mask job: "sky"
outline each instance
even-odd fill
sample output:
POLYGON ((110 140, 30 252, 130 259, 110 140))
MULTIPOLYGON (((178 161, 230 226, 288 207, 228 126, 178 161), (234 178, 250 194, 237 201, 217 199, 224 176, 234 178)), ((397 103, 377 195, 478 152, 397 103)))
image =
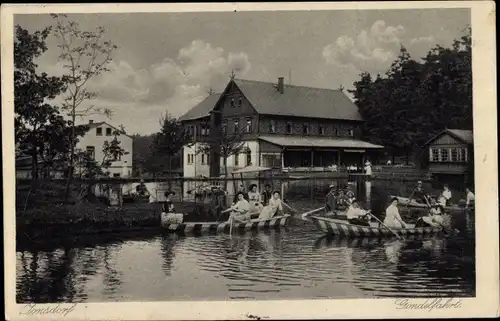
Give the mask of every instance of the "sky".
MULTIPOLYGON (((179 117, 206 97, 210 88, 219 93, 224 89, 233 70, 237 78, 274 82, 282 75, 287 84, 336 89, 342 86, 349 90, 362 72, 385 73, 397 55, 401 45, 405 46, 414 59, 419 59, 437 44, 445 47, 464 34, 470 23, 470 9, 407 9, 403 10, 373 10, 229 12, 173 13, 114 13, 70 14, 69 18, 79 23, 81 29, 91 31, 100 26, 105 28, 105 37, 119 47, 112 54, 112 61, 108 66, 110 71, 88 82, 88 89, 98 93, 96 98, 83 104, 111 109, 114 113, 111 120, 99 115, 78 119, 79 123, 104 120, 115 126, 124 125, 127 133, 150 134, 159 130, 161 117, 167 113, 174 117, 179 117)), ((48 49, 37 61, 39 70, 58 77, 66 72, 58 58, 58 39, 52 36, 47 40, 48 49)), ((50 15, 15 15, 15 23, 32 32, 54 24, 50 15)))

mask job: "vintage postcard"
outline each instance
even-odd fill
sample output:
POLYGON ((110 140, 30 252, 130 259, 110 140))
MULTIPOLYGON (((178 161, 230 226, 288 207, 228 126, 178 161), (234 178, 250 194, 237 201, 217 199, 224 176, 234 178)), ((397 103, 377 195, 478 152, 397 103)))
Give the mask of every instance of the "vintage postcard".
POLYGON ((497 164, 495 4, 489 1, 368 2, 290 3, 1 5, 2 136, 6 320, 193 320, 463 318, 499 316, 499 269, 497 164))

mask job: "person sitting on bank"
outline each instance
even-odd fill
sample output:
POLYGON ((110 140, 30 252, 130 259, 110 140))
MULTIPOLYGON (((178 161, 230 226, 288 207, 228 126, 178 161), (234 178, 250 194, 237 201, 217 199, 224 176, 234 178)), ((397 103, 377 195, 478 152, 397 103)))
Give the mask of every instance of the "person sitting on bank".
POLYGON ((269 200, 269 204, 263 208, 258 218, 260 220, 273 218, 272 217, 279 213, 280 215, 283 213, 283 209, 280 192, 276 191, 274 191, 273 190, 271 199, 269 200))
POLYGON ((248 213, 250 208, 249 203, 245 198, 243 192, 238 192, 237 195, 238 201, 234 204, 231 207, 232 212, 231 213, 228 221, 233 220, 237 222, 245 222, 249 220, 249 216, 248 213))
POLYGON ((270 205, 269 204, 269 202, 273 194, 271 190, 271 186, 268 184, 266 184, 264 190, 261 195, 261 199, 264 206, 270 205))
POLYGON ((392 228, 398 229, 407 227, 407 225, 402 219, 399 212, 398 205, 398 198, 395 197, 391 199, 391 203, 390 204, 386 210, 386 214, 385 218, 383 222, 387 227, 392 228))
POLYGON ((473 207, 474 207, 475 203, 475 196, 469 188, 466 188, 466 208, 473 207))
POLYGON ((422 181, 418 181, 416 187, 411 194, 409 198, 409 201, 414 200, 417 202, 424 204, 427 204, 427 201, 428 197, 423 187, 422 181))
POLYGON ((356 199, 354 199, 347 212, 347 219, 351 224, 365 226, 369 226, 369 211, 368 211, 361 209, 356 199))
POLYGON ((335 189, 335 185, 330 185, 329 187, 329 191, 326 196, 325 205, 325 214, 328 215, 336 215, 337 206, 336 203, 335 189))
POLYGON ((166 191, 164 194, 166 199, 162 204, 162 212, 165 213, 174 213, 175 211, 175 207, 172 200, 172 196, 176 194, 172 191, 166 191))
POLYGON ((142 196, 149 196, 149 192, 147 188, 144 183, 144 181, 142 178, 140 181, 140 184, 136 186, 136 191, 137 195, 142 196))
POLYGON ((443 223, 443 219, 442 215, 444 214, 444 207, 433 198, 430 201, 430 203, 429 214, 418 219, 415 226, 418 227, 432 227, 441 226, 443 223))
POLYGON ((341 210, 340 211, 348 209, 349 203, 348 199, 343 190, 340 190, 336 200, 337 210, 341 210))
POLYGON ((440 196, 439 199, 439 203, 444 206, 446 206, 450 205, 452 194, 450 190, 448 185, 445 184, 443 187, 443 191, 440 196))

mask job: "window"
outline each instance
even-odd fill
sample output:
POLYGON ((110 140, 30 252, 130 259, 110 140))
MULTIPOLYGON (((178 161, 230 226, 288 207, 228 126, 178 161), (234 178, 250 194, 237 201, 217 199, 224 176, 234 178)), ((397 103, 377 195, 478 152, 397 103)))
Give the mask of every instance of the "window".
POLYGON ((288 134, 292 134, 292 123, 290 122, 289 121, 286 125, 286 133, 288 134))
POLYGON ((352 137, 354 136, 354 130, 353 129, 349 129, 348 131, 348 135, 352 137))
POLYGON ((222 133, 225 134, 227 133, 227 121, 223 121, 222 124, 222 133))
POLYGON ((334 136, 339 136, 339 132, 338 127, 335 126, 333 129, 333 132, 334 136))
POLYGON ((440 161, 443 162, 448 162, 450 160, 449 157, 449 149, 447 148, 442 148, 441 151, 441 157, 440 161))
POLYGON ((112 129, 108 127, 107 129, 106 127, 106 136, 111 136, 112 134, 112 129))
POLYGON ((251 150, 248 148, 246 151, 246 166, 250 166, 251 164, 251 150))
POLYGON ((451 148, 450 156, 451 156, 450 160, 453 162, 457 162, 458 160, 459 153, 459 149, 457 148, 451 148))
POLYGON ((95 160, 95 147, 93 146, 87 146, 86 149, 86 151, 89 155, 91 159, 95 160))
POLYGON ((246 133, 251 133, 252 131, 252 121, 251 119, 247 119, 246 122, 246 133))
POLYGON ((201 157, 201 161, 202 165, 205 165, 205 154, 202 154, 201 157))
POLYGON ((303 125, 303 134, 305 135, 309 135, 309 124, 305 123, 303 125))
POLYGON ((234 166, 239 166, 239 154, 235 154, 234 157, 234 166))
POLYGON ((114 172, 113 177, 117 178, 120 177, 120 173, 115 173, 114 172))
POLYGON ((234 123, 234 133, 238 133, 239 131, 239 120, 235 120, 234 123))
POLYGON ((121 154, 118 153, 113 155, 112 154, 111 161, 115 162, 113 161, 121 161, 121 154))
POLYGON ((281 155, 279 154, 263 154, 262 157, 262 166, 272 168, 280 168, 282 164, 281 163, 281 155))
POLYGON ((235 107, 235 105, 234 98, 231 98, 230 105, 231 107, 235 107))
POLYGON ((274 120, 270 120, 270 127, 269 129, 270 133, 275 133, 276 131, 276 121, 274 120))
POLYGON ((324 125, 320 124, 319 127, 319 135, 325 135, 325 130, 324 125))
POLYGON ((209 159, 210 161, 210 157, 209 156, 211 155, 207 154, 206 155, 206 164, 210 164, 209 159))
POLYGON ((188 156, 188 164, 193 164, 194 160, 194 156, 195 155, 191 154, 186 155, 188 156))
POLYGON ((439 160, 439 149, 437 148, 431 148, 430 151, 430 161, 433 162, 438 162, 439 160))
POLYGON ((241 106, 242 106, 242 98, 240 97, 238 101, 238 105, 241 106))
POLYGON ((101 127, 97 127, 96 130, 96 135, 98 136, 102 136, 102 128, 101 127))

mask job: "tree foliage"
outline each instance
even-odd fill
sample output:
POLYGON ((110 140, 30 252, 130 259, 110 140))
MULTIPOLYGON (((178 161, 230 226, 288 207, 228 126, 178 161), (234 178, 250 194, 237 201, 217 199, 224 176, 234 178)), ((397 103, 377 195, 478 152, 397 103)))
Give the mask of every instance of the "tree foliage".
MULTIPOLYGON (((65 91, 65 84, 62 78, 49 76, 45 73, 38 74, 36 70, 38 66, 35 61, 47 50, 46 41, 51 29, 47 28, 31 33, 19 26, 15 26, 14 55, 14 83, 15 131, 16 143, 19 147, 20 152, 31 156, 32 164, 32 178, 36 180, 41 172, 48 175, 53 168, 63 169, 71 147, 71 143, 68 139, 69 129, 72 123, 65 120, 59 112, 59 108, 48 102, 65 91)), ((85 128, 75 131, 75 144, 78 137, 84 134, 85 128)))
POLYGON ((360 79, 354 83, 354 89, 349 91, 353 96, 361 114, 366 121, 363 127, 364 136, 374 142, 408 154, 418 149, 430 138, 447 127, 451 128, 472 129, 472 100, 471 31, 469 27, 467 34, 459 39, 455 40, 451 48, 445 48, 438 45, 429 51, 421 62, 412 59, 406 49, 402 46, 398 57, 392 64, 386 74, 374 76, 366 72, 360 73, 360 79))
POLYGON ((244 134, 240 131, 229 133, 224 133, 221 131, 212 131, 205 141, 200 144, 196 151, 197 154, 203 153, 204 154, 210 154, 213 152, 221 157, 223 161, 224 171, 226 175, 228 174, 227 165, 227 160, 230 156, 239 154, 243 151, 245 147, 245 143, 242 139, 244 134))

